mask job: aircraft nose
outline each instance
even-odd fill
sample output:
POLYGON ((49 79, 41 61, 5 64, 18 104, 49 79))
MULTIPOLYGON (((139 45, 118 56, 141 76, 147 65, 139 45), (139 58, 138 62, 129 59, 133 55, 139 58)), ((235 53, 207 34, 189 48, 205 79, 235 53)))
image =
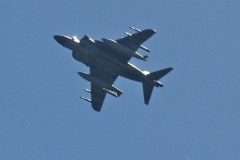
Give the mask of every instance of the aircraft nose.
POLYGON ((61 44, 63 47, 65 43, 67 38, 63 36, 58 35, 54 35, 54 39, 60 44, 61 44))

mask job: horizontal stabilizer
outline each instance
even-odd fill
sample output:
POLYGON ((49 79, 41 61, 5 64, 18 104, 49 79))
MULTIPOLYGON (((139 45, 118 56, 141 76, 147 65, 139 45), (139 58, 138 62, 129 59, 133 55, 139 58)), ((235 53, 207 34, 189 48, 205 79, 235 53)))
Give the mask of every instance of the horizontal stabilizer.
POLYGON ((149 100, 150 100, 153 89, 154 86, 147 83, 143 83, 144 98, 144 101, 147 106, 149 104, 149 100))
POLYGON ((163 87, 163 84, 162 83, 158 81, 156 81, 160 79, 168 73, 174 69, 170 67, 169 68, 163 69, 155 72, 149 73, 145 72, 145 75, 149 78, 154 81, 154 85, 152 84, 147 83, 143 83, 144 100, 145 104, 148 105, 151 97, 154 86, 159 87, 163 87))
POLYGON ((153 80, 159 80, 160 79, 174 69, 170 67, 168 68, 154 72, 151 73, 146 76, 153 80))

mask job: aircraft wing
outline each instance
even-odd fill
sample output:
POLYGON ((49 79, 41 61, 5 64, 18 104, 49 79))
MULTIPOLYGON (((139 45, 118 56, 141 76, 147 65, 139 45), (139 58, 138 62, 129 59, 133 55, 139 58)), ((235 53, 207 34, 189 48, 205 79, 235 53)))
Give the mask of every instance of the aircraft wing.
MULTIPOLYGON (((151 29, 146 29, 141 31, 137 29, 138 32, 133 34, 126 33, 127 35, 127 36, 120 39, 117 39, 116 41, 121 44, 129 48, 135 52, 139 49, 137 48, 141 48, 149 52, 149 50, 141 45, 143 43, 147 40, 153 35, 157 32, 156 31, 151 29)), ((123 62, 124 63, 128 62, 131 58, 131 56, 121 55, 123 54, 119 54, 115 55, 117 59, 123 62)))
MULTIPOLYGON (((101 87, 92 83, 91 84, 91 98, 92 108, 97 111, 100 112, 103 103, 106 96, 106 91, 101 87)), ((112 85, 118 76, 116 75, 111 74, 103 70, 96 67, 91 67, 90 70, 90 74, 95 77, 112 85)))
POLYGON ((131 49, 135 52, 139 48, 142 43, 143 43, 153 35, 157 32, 156 31, 151 29, 146 29, 144 30, 131 35, 129 35, 120 39, 116 40, 119 43, 131 49))

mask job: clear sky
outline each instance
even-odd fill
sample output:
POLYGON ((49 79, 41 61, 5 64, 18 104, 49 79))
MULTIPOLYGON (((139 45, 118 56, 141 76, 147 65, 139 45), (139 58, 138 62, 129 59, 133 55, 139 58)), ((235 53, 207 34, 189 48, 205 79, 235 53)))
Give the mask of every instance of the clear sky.
POLYGON ((240 1, 234 0, 227 1, 221 0, 183 1, 156 0, 140 1, 136 0, 106 1, 75 0, 65 1, 34 1, 30 0, 14 1, 1 0, 0 5, 0 120, 0 159, 34 159, 38 160, 55 159, 63 160, 68 159, 136 159, 191 160, 240 160, 240 100, 239 96, 240 84, 240 20, 239 15, 240 1), (88 102, 81 100, 78 96, 91 97, 82 89, 90 87, 90 83, 81 78, 76 72, 89 72, 89 68, 72 58, 71 51, 60 46, 52 37, 56 34, 81 37, 86 34, 95 39, 99 40, 103 38, 117 39, 124 36, 124 32, 134 33, 129 26, 145 29, 149 28, 154 29, 158 32, 143 45, 152 50, 149 54, 142 50, 137 51, 144 55, 150 55, 147 62, 136 59, 129 61, 142 70, 154 71, 172 66, 175 69, 160 81, 166 86, 162 88, 155 88, 148 106, 144 105, 142 84, 119 77, 114 84, 125 93, 119 98, 107 95, 102 109, 100 113, 94 111, 88 102))

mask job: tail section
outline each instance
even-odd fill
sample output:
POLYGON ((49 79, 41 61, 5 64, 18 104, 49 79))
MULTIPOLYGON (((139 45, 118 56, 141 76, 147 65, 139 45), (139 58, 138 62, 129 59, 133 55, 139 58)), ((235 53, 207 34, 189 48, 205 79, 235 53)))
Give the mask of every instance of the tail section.
POLYGON ((150 84, 150 85, 147 83, 143 83, 144 98, 144 101, 147 106, 149 102, 149 100, 150 100, 153 89, 154 86, 150 84))
POLYGON ((160 79, 174 69, 170 67, 168 68, 154 72, 151 73, 147 75, 148 78, 154 81, 154 85, 147 82, 145 82, 143 83, 144 99, 145 104, 148 105, 149 101, 150 100, 153 89, 154 86, 158 87, 160 87, 158 86, 163 87, 163 84, 162 83, 158 81, 160 79))
POLYGON ((160 79, 174 69, 170 67, 168 68, 154 72, 151 73, 146 76, 153 80, 159 80, 160 79))

